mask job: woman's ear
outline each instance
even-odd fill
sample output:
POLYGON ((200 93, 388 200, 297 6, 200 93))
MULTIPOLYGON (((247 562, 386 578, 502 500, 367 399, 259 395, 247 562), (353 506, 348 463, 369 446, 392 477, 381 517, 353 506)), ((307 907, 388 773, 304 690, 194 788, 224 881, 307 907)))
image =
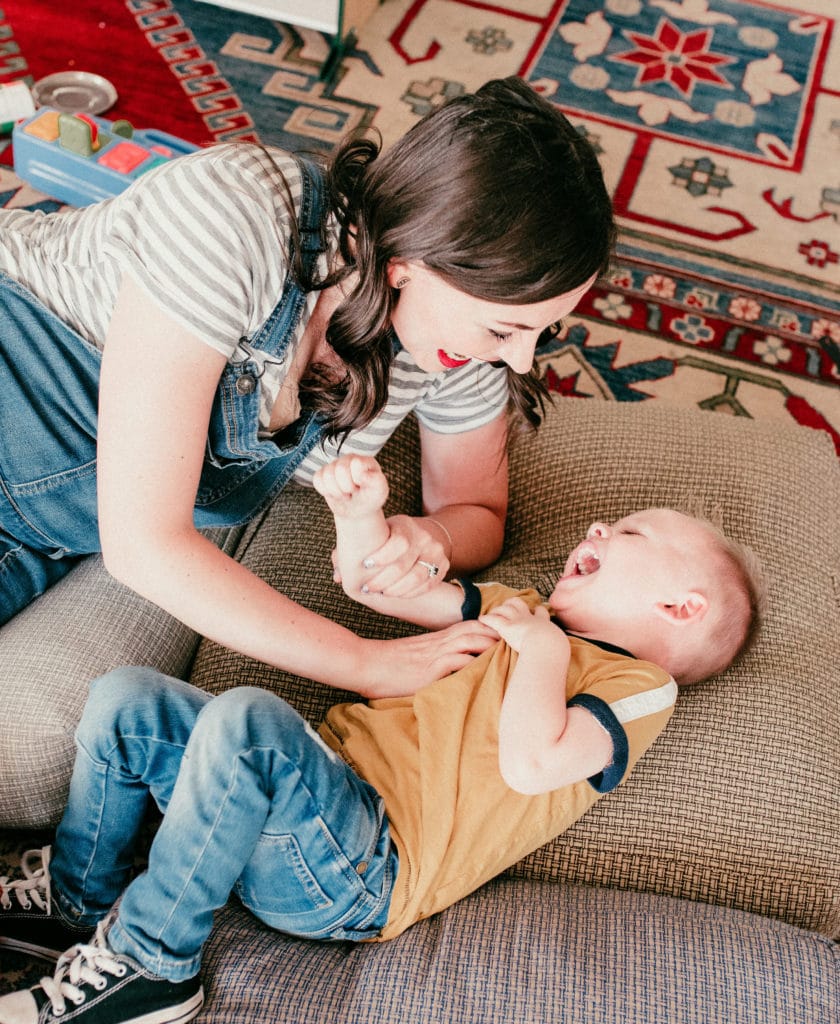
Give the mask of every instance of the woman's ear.
POLYGON ((402 287, 402 283, 411 277, 411 268, 408 262, 401 260, 392 259, 388 261, 387 272, 387 276, 390 287, 395 288, 402 287))
POLYGON ((705 595, 697 591, 691 591, 682 595, 673 603, 660 603, 656 605, 657 613, 671 622, 675 625, 684 625, 702 619, 708 608, 708 600, 705 595))

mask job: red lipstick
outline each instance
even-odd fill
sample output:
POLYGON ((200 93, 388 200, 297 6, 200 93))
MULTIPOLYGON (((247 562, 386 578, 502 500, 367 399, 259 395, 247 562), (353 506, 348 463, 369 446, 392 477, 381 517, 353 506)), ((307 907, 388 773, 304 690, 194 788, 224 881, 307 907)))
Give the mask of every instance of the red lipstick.
POLYGON ((459 359, 455 359, 448 355, 446 351, 438 348, 437 353, 440 363, 447 368, 456 368, 467 364, 470 360, 469 358, 459 359))

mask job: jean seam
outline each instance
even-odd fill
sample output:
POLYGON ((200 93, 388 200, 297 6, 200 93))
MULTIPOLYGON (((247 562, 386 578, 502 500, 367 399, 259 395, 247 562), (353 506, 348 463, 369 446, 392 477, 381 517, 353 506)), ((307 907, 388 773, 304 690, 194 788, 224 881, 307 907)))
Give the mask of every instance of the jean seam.
POLYGON ((176 983, 194 976, 201 967, 201 951, 186 960, 169 960, 161 956, 149 959, 138 944, 128 935, 117 915, 109 931, 109 943, 112 949, 119 954, 128 956, 139 964, 147 971, 158 977, 163 977, 172 982, 176 983))
MULTIPOLYGON (((37 527, 24 513, 10 491, 8 482, 0 476, 0 489, 10 508, 20 522, 47 546, 55 548, 64 546, 58 544, 49 536, 37 527)), ((16 540, 21 540, 12 533, 10 536, 16 540)), ((23 542, 20 547, 24 547, 23 542)))
MULTIPOLYGON (((73 908, 79 920, 84 918, 84 909, 87 899, 88 878, 94 861, 99 839, 102 833, 102 825, 104 814, 104 797, 98 804, 96 822, 94 831, 96 839, 91 845, 91 851, 83 869, 79 874, 79 892, 80 906, 73 908)), ((93 758, 87 749, 77 741, 79 750, 87 756, 101 781, 103 795, 107 784, 107 778, 109 767, 107 763, 100 762, 93 758)), ((65 897, 65 902, 71 905, 69 898, 65 897)))
POLYGON ((24 545, 18 542, 16 546, 6 551, 0 558, 0 574, 11 565, 11 560, 18 556, 20 552, 24 549, 24 545))

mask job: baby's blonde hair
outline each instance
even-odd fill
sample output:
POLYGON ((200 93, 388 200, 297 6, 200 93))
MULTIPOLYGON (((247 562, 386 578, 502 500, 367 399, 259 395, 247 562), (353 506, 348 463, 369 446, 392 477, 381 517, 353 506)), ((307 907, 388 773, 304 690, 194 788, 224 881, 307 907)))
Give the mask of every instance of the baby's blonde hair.
POLYGON ((760 561, 752 549, 726 534, 716 519, 707 514, 686 513, 704 526, 713 538, 717 559, 714 572, 718 598, 707 621, 707 626, 701 649, 686 652, 684 660, 676 656, 683 664, 674 665, 671 670, 677 682, 683 684, 699 682, 719 673, 743 658, 752 647, 760 631, 766 604, 766 581, 760 561))

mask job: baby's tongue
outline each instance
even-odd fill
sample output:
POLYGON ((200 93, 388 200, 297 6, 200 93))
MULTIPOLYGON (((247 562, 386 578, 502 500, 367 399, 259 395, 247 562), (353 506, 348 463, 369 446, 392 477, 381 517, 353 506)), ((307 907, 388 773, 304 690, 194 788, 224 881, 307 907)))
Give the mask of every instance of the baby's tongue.
POLYGON ((596 554, 589 552, 582 555, 578 563, 579 570, 581 574, 586 575, 596 572, 600 568, 600 563, 596 554))

